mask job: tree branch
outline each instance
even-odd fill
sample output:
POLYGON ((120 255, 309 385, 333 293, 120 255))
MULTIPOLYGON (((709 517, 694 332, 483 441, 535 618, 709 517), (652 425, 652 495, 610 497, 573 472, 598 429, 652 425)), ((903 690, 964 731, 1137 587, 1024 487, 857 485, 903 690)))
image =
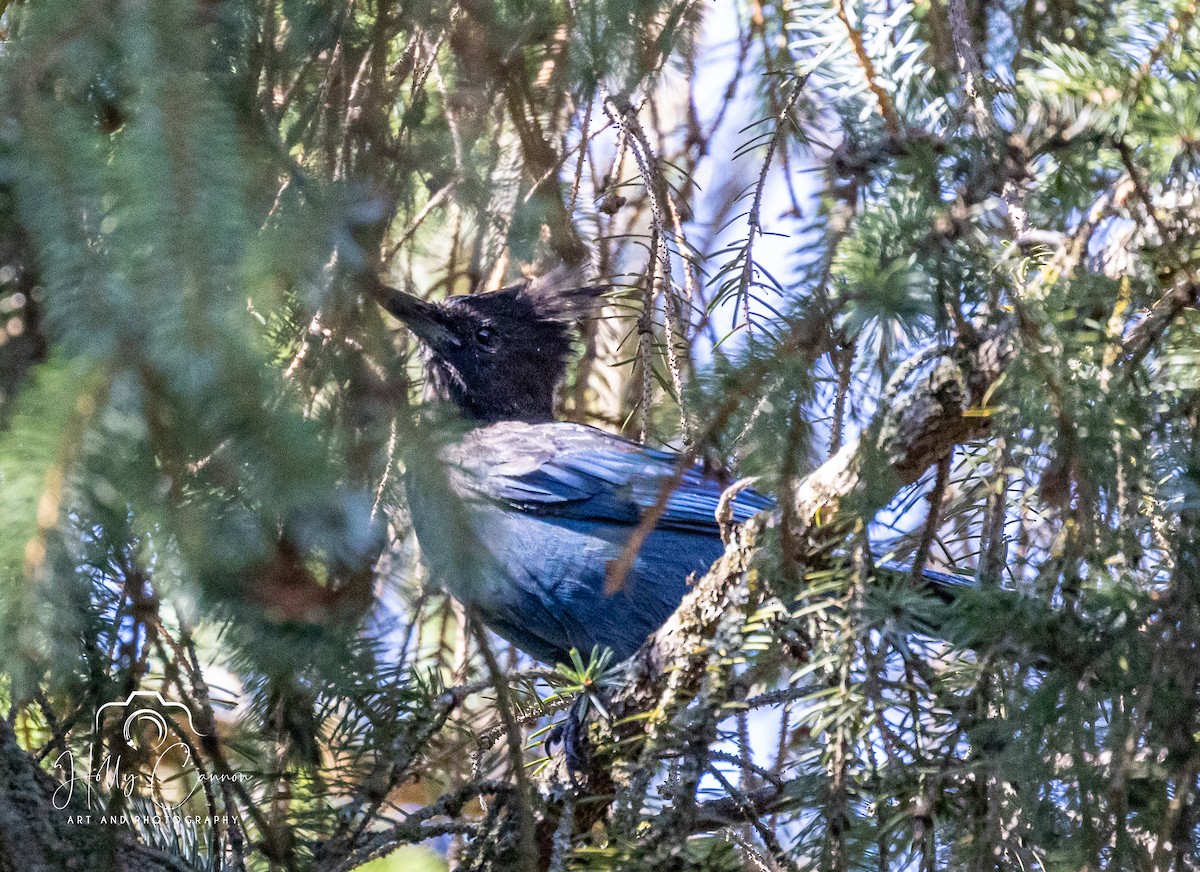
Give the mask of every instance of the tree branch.
MULTIPOLYGON (((793 501, 796 527, 793 538, 802 553, 793 555, 800 566, 810 571, 830 565, 831 550, 844 532, 844 523, 832 523, 846 507, 854 511, 868 504, 881 506, 901 486, 912 483, 931 465, 946 457, 955 445, 985 433, 990 419, 977 411, 1013 352, 1012 327, 1008 323, 980 337, 972 347, 961 345, 920 354, 899 369, 885 393, 882 411, 864 437, 844 447, 796 486, 793 501)), ((725 554, 696 586, 669 620, 635 656, 630 666, 630 678, 618 697, 627 705, 656 699, 670 686, 680 690, 698 681, 703 672, 703 653, 722 630, 738 626, 775 592, 750 566, 758 539, 766 528, 779 524, 778 512, 759 517, 746 524, 725 554)))
MULTIPOLYGON (((875 513, 899 488, 914 481, 930 466, 949 456, 955 445, 983 434, 989 425, 984 402, 1014 352, 1015 323, 1008 321, 989 331, 975 333, 953 346, 922 352, 900 367, 888 386, 877 419, 860 439, 847 445, 792 489, 792 531, 784 547, 800 571, 796 577, 836 566, 837 548, 856 519, 875 513)), ((687 596, 674 614, 627 663, 625 681, 615 692, 610 706, 612 742, 604 745, 625 757, 640 735, 651 737, 699 693, 708 670, 711 651, 741 651, 750 618, 787 610, 771 608, 773 603, 786 598, 754 564, 759 544, 768 529, 780 525, 782 509, 753 518, 731 537, 726 551, 687 596)), ((586 778, 586 792, 595 798, 614 795, 613 756, 595 760, 586 778)), ((609 801, 582 803, 574 796, 577 831, 584 831, 604 814, 609 801)), ((555 832, 562 803, 551 797, 547 801, 549 812, 539 824, 539 842, 555 832)))

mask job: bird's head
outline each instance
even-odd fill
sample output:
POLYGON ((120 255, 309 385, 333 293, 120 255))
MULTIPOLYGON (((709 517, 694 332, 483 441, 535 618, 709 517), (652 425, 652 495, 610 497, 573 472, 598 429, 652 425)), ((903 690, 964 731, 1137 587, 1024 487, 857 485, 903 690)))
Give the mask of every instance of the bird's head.
POLYGON ((592 313, 605 286, 581 285, 576 271, 559 268, 541 277, 528 279, 492 292, 452 297, 434 304, 393 289, 380 286, 375 295, 390 313, 405 323, 423 344, 428 399, 452 401, 466 417, 485 423, 507 420, 538 422, 553 420, 554 393, 565 375, 575 322, 592 313))

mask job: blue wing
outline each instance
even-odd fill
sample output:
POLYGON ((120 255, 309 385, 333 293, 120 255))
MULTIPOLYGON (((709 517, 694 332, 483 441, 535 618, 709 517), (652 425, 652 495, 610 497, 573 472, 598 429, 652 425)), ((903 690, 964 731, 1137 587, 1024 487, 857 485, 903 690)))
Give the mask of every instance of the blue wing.
MULTIPOLYGON (((479 543, 489 554, 486 583, 465 589, 453 559, 454 546, 436 523, 437 512, 423 511, 410 487, 414 526, 434 570, 460 596, 474 602, 486 622, 520 648, 545 661, 563 660, 572 647, 586 653, 595 645, 609 646, 620 660, 628 657, 675 609, 688 590, 690 576, 704 573, 724 549, 715 515, 725 486, 698 468, 687 468, 665 504, 663 515, 640 548, 622 589, 610 595, 604 591, 609 564, 623 554, 628 538, 645 512, 659 501, 661 488, 675 479, 678 455, 650 449, 594 428, 565 423, 535 425, 507 421, 472 431, 450 454, 453 487, 465 500, 479 543)), ((746 489, 729 501, 733 520, 740 523, 774 504, 771 499, 746 489)))
MULTIPOLYGON (((663 485, 668 485, 676 474, 677 455, 642 447, 608 434, 601 434, 611 442, 548 456, 534 467, 524 462, 511 468, 499 463, 488 473, 486 490, 488 495, 530 512, 570 519, 636 524, 644 512, 658 503, 663 485)), ((716 512, 726 487, 697 467, 686 469, 679 483, 670 494, 656 528, 719 535, 716 512)), ((733 521, 743 523, 758 512, 775 507, 773 499, 747 488, 730 500, 733 521)))
MULTIPOLYGON (((724 486, 697 466, 686 469, 667 499, 662 517, 641 546, 623 588, 611 595, 604 590, 609 564, 622 555, 633 528, 676 475, 679 456, 649 448, 580 424, 503 422, 474 430, 448 451, 452 488, 462 497, 480 549, 486 552, 483 583, 465 584, 460 548, 439 524, 438 502, 423 507, 419 480, 409 479, 413 523, 434 572, 461 598, 475 604, 486 623, 517 646, 544 661, 564 660, 572 647, 586 653, 595 645, 609 646, 619 660, 630 656, 673 612, 689 588, 689 576, 703 574, 724 550, 716 517, 724 486)), ((730 500, 733 521, 740 522, 775 506, 773 499, 747 488, 730 500)), ((926 572, 936 590, 947 590, 961 579, 926 572)), ((896 572, 896 567, 885 563, 880 569, 896 572)))

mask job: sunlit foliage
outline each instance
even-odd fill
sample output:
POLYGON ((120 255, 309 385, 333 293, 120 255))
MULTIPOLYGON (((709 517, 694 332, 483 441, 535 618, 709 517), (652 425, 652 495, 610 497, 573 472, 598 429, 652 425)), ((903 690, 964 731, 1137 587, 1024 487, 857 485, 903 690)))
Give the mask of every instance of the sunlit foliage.
MULTIPOLYGON (((1195 869, 1200 851, 1200 278, 1200 30, 1195 2, 696 0, 351 0, 0 0, 0 712, 23 749, 58 777, 61 754, 125 753, 130 765, 150 766, 96 711, 141 689, 185 702, 195 724, 176 728, 191 755, 170 765, 193 790, 185 811, 221 821, 197 828, 139 825, 136 840, 198 870, 409 868, 386 853, 421 843, 459 869, 1195 869), (798 564, 787 517, 756 545, 754 571, 773 584, 770 604, 738 630, 739 648, 705 650, 705 685, 687 700, 646 705, 633 740, 606 719, 605 696, 623 680, 600 653, 551 671, 471 628, 463 609, 426 580, 411 536, 403 472, 437 467, 441 422, 421 411, 420 355, 363 288, 368 275, 429 298, 489 288, 565 260, 613 283, 602 316, 583 325, 560 416, 684 450, 789 501, 806 475, 869 427, 891 379, 928 349, 966 348, 990 330, 1009 330, 1017 353, 976 414, 989 430, 902 489, 879 466, 822 566, 798 564), (609 782, 580 785, 544 754, 545 728, 581 695, 609 782), (871 558, 883 553, 978 582, 949 606, 871 558)), ((147 796, 105 793, 109 811, 138 812, 147 796)), ((408 847, 414 869, 438 863, 408 847)))

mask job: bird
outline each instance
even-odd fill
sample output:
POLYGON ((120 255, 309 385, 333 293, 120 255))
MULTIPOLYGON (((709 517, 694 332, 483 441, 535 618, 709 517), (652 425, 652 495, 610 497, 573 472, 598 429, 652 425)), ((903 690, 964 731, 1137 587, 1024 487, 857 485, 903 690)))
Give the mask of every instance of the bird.
MULTIPOLYGON (((678 607, 694 579, 703 575, 725 550, 717 513, 727 486, 698 465, 687 465, 679 476, 680 456, 672 451, 653 448, 590 425, 555 420, 554 402, 572 355, 575 324, 595 313, 607 285, 582 283, 576 271, 561 266, 541 276, 527 277, 501 289, 429 302, 375 280, 371 288, 377 300, 420 340, 425 376, 425 404, 452 408, 466 425, 465 433, 439 448, 450 491, 460 503, 475 541, 477 573, 463 572, 461 545, 443 524, 447 508, 435 485, 410 468, 406 482, 414 530, 429 568, 455 596, 472 607, 489 628, 537 660, 548 663, 570 662, 572 649, 582 654, 609 649, 614 663, 629 659, 678 607), (662 489, 677 478, 658 519, 642 543, 619 589, 606 590, 610 564, 619 559, 645 513, 658 503, 662 489)), ((777 504, 768 496, 746 487, 726 501, 732 522, 739 525, 777 504)))

